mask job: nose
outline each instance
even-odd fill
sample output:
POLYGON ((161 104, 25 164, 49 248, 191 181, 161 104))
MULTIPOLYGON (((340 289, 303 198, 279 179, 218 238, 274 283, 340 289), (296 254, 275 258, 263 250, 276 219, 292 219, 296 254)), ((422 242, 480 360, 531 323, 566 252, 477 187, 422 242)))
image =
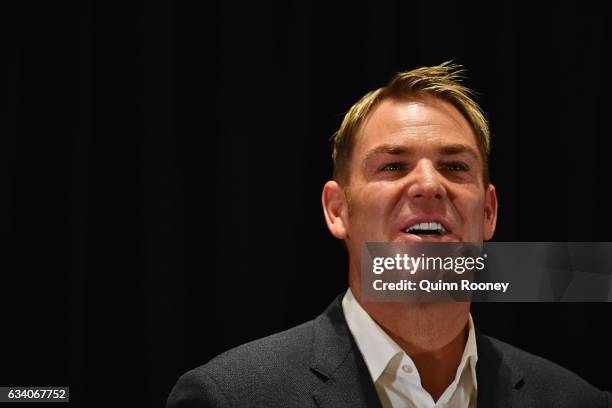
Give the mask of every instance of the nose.
POLYGON ((410 180, 407 186, 407 194, 411 199, 424 204, 429 203, 441 202, 446 199, 447 193, 443 183, 442 177, 430 160, 422 159, 410 173, 410 180))

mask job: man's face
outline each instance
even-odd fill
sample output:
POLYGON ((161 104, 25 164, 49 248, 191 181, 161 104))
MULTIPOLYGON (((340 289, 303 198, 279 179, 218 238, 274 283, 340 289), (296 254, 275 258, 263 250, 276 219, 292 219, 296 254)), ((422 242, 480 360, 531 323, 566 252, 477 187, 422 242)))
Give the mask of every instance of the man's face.
POLYGON ((432 97, 425 97, 417 100, 401 101, 389 99, 382 101, 371 113, 358 134, 349 166, 350 179, 345 187, 346 211, 339 212, 343 229, 337 237, 345 239, 351 255, 358 255, 363 242, 480 242, 491 238, 495 228, 497 205, 494 186, 483 184, 483 160, 480 156, 474 133, 466 119, 448 102, 432 97))

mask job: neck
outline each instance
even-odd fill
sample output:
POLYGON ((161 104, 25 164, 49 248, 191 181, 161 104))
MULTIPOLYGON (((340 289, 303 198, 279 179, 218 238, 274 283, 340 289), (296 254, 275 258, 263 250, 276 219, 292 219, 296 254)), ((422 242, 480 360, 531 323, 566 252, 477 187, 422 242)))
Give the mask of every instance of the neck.
POLYGON ((435 402, 454 379, 464 351, 468 333, 468 320, 470 304, 466 302, 402 303, 388 302, 362 302, 359 289, 351 287, 353 294, 357 300, 366 311, 404 351, 414 361, 420 376, 423 388, 427 390, 435 402))

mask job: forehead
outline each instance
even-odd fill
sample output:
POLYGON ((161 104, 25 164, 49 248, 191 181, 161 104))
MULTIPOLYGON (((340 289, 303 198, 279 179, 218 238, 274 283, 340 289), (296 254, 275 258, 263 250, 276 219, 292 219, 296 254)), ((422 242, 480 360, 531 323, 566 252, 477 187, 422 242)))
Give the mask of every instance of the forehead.
POLYGON ((357 135, 354 154, 358 156, 381 144, 401 144, 416 148, 442 146, 448 144, 462 144, 467 145, 478 151, 475 135, 470 125, 466 119, 452 104, 441 99, 429 96, 424 96, 417 99, 402 100, 392 99, 385 99, 378 104, 366 119, 357 135))

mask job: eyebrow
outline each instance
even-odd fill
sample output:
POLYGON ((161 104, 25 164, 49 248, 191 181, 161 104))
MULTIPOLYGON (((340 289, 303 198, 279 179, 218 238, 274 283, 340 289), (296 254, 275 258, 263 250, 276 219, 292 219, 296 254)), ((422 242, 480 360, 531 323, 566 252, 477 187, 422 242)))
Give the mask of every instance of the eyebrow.
POLYGON ((373 157, 380 154, 385 154, 397 156, 402 155, 408 155, 413 153, 414 149, 399 145, 394 145, 384 144, 378 146, 367 153, 365 158, 365 162, 369 161, 373 157))
POLYGON ((471 146, 463 144, 451 144, 443 146, 440 150, 443 155, 453 155, 466 153, 470 155, 478 161, 479 155, 471 146))
MULTIPOLYGON (((365 163, 373 157, 380 154, 386 154, 396 156, 405 155, 409 155, 414 152, 414 148, 398 145, 383 144, 378 146, 367 153, 365 159, 365 163)), ((478 161, 479 155, 471 146, 465 144, 451 144, 440 147, 439 152, 443 155, 449 155, 468 154, 478 161)))

